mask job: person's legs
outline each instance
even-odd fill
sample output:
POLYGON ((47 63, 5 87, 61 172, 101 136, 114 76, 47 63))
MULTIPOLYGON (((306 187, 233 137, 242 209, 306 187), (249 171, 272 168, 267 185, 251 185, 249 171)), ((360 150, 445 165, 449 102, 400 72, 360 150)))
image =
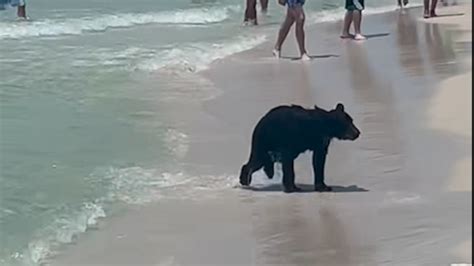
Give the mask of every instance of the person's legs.
POLYGON ((362 11, 360 10, 357 10, 353 11, 353 18, 355 34, 354 39, 359 40, 363 40, 367 38, 361 34, 361 29, 362 15, 362 11))
POLYGON ((246 5, 244 13, 244 22, 247 22, 249 19, 249 5, 251 1, 252 0, 246 0, 246 5))
POLYGON ((398 6, 402 8, 403 7, 407 5, 409 1, 407 0, 397 0, 398 2, 398 6))
POLYGON ((423 17, 425 18, 429 18, 430 14, 429 8, 430 0, 424 0, 424 13, 423 17))
POLYGON ((353 34, 352 36, 349 31, 353 20, 353 11, 351 11, 347 10, 345 14, 343 25, 343 29, 342 33, 341 38, 353 38, 353 34))
POLYGON ((25 18, 26 20, 26 7, 25 0, 11 0, 13 1, 9 1, 11 6, 16 7, 17 7, 17 16, 20 18, 25 18))
POLYGON ((17 11, 17 16, 21 18, 26 18, 26 5, 22 5, 24 6, 18 6, 17 11))
POLYGON ((438 0, 432 0, 431 5, 430 13, 430 17, 435 17, 437 16, 435 11, 437 4, 438 0))
POLYGON ((265 13, 267 12, 268 6, 268 0, 260 0, 261 8, 262 12, 265 13))
POLYGON ((354 38, 354 35, 350 34, 350 27, 352 23, 353 22, 354 22, 355 11, 364 9, 363 8, 363 0, 345 0, 345 9, 347 10, 344 19, 343 31, 342 32, 341 38, 354 38))
POLYGON ((293 10, 290 8, 287 9, 286 17, 280 28, 276 44, 275 43, 274 51, 273 51, 276 57, 279 57, 282 45, 286 38, 292 26, 295 21, 295 16, 294 18, 293 10))
MULTIPOLYGON (((362 17, 362 10, 364 10, 364 0, 346 0, 346 8, 348 12, 351 12, 351 21, 354 22, 354 29, 355 33, 354 38, 356 40, 363 40, 367 39, 362 35, 361 31, 362 17)), ((348 23, 344 25, 346 27, 343 32, 343 36, 348 36, 350 23, 348 23)), ((345 16, 348 16, 347 12, 345 16)))
POLYGON ((303 8, 301 5, 300 5, 293 7, 295 20, 296 24, 296 37, 302 59, 307 59, 309 58, 303 58, 306 56, 307 57, 307 52, 305 48, 305 35, 304 28, 305 16, 303 8))
POLYGON ((256 5, 256 1, 258 0, 247 0, 246 3, 246 8, 245 13, 244 22, 253 22, 254 25, 257 25, 257 18, 256 5))

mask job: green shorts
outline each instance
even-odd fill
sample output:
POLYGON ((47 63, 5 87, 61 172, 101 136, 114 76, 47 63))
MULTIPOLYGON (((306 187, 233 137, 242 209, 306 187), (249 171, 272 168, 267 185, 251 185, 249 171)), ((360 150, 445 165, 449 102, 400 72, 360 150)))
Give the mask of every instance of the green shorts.
POLYGON ((359 10, 360 11, 364 10, 365 6, 364 5, 364 0, 346 0, 345 2, 345 6, 346 10, 351 11, 359 10))

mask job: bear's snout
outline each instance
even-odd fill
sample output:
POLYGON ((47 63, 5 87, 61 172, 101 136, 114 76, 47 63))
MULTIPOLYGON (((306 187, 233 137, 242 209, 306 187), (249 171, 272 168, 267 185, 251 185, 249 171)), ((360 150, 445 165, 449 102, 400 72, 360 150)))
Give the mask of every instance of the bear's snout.
POLYGON ((360 135, 361 133, 359 129, 353 125, 352 125, 348 131, 344 138, 345 139, 353 141, 357 139, 360 135))
POLYGON ((354 140, 355 140, 359 137, 361 133, 360 131, 357 127, 353 126, 352 127, 352 135, 351 133, 352 137, 349 139, 353 141, 354 140))

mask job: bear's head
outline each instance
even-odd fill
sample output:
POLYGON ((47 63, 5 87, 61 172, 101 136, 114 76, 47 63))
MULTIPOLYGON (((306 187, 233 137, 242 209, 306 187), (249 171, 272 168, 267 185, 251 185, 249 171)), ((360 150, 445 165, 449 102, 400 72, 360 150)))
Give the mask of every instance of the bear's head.
POLYGON ((351 116, 345 112, 343 103, 338 103, 335 109, 329 111, 330 121, 331 121, 330 126, 330 131, 332 136, 338 139, 343 140, 350 140, 352 141, 357 139, 360 134, 360 130, 354 125, 353 120, 351 116))

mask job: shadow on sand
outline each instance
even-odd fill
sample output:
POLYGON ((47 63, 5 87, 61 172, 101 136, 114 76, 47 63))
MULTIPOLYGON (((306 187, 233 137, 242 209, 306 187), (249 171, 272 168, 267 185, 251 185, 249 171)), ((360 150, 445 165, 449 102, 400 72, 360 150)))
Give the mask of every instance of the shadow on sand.
MULTIPOLYGON (((312 55, 308 56, 313 60, 314 59, 321 59, 335 57, 339 57, 339 55, 331 54, 328 54, 324 55, 312 55)), ((282 59, 293 60, 300 60, 300 58, 298 57, 284 56, 279 57, 282 59)))
POLYGON ((390 35, 390 33, 377 33, 375 34, 371 34, 363 35, 368 39, 377 38, 381 37, 385 37, 390 35))
MULTIPOLYGON (((282 185, 280 184, 270 184, 270 185, 255 187, 241 187, 242 189, 260 192, 282 192, 282 185)), ((370 190, 363 188, 359 187, 356 185, 353 185, 349 186, 332 186, 330 187, 334 190, 328 193, 337 193, 358 192, 367 192, 370 190)), ((313 190, 314 186, 309 184, 297 184, 298 187, 302 189, 302 191, 300 192, 295 192, 298 193, 316 193, 318 192, 313 190)))

